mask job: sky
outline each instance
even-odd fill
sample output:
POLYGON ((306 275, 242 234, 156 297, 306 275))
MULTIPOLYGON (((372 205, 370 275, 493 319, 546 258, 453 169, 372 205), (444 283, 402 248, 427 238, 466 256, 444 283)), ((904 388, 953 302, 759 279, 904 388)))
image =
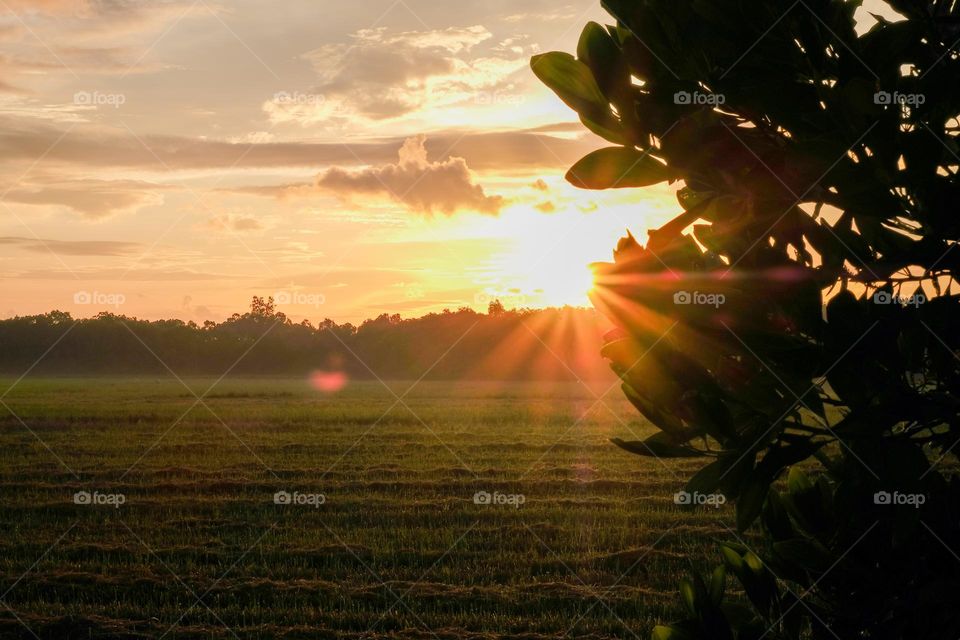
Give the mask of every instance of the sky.
POLYGON ((524 0, 364 0, 355 3, 324 0, 0 0, 0 318, 62 310, 81 318, 107 311, 148 319, 219 320, 246 309, 252 296, 274 296, 280 309, 295 320, 357 322, 387 312, 410 317, 464 305, 483 311, 492 298, 511 308, 587 304, 591 262, 608 260, 617 240, 629 228, 639 237, 678 214, 673 186, 597 193, 577 190, 562 180, 569 165, 605 142, 585 132, 574 115, 529 71, 529 56, 549 50, 572 51, 587 20, 608 21, 597 0, 524 0))

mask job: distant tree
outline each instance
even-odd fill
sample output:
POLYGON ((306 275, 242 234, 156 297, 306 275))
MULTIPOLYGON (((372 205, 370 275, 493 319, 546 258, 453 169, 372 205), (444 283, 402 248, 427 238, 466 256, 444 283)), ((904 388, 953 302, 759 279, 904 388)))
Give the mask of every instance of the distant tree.
MULTIPOLYGON (((507 369, 500 360, 489 358, 491 347, 508 340, 521 316, 513 311, 495 319, 469 309, 403 320, 399 314, 384 314, 358 327, 325 319, 316 328, 308 322, 293 323, 265 301, 255 301, 250 312, 233 315, 223 322, 204 321, 203 325, 174 319, 149 321, 104 312, 91 319, 75 320, 63 311, 0 321, 0 371, 18 374, 28 369, 36 374, 167 374, 166 365, 178 374, 276 374, 302 375, 317 370, 338 370, 353 378, 417 379, 428 371, 436 379, 488 378, 506 375, 512 378, 567 379, 570 373, 546 351, 542 352, 552 367, 535 366, 533 357, 518 363, 507 369)), ((568 309, 558 319, 556 310, 536 310, 546 322, 577 328, 581 336, 592 335, 599 340, 607 323, 590 309, 568 309)), ((573 362, 577 344, 565 341, 553 347, 563 360, 573 362)), ((524 331, 534 347, 537 338, 524 331)))
POLYGON ((56 325, 69 323, 73 322, 73 318, 69 312, 56 311, 52 311, 45 315, 51 323, 56 325))
POLYGON ((504 315, 506 311, 505 307, 499 299, 489 302, 487 314, 492 317, 496 317, 504 315))
POLYGON ((254 296, 251 301, 250 314, 254 316, 272 317, 275 311, 275 303, 273 297, 265 298, 258 296, 254 296))
POLYGON ((580 188, 607 189, 680 182, 680 215, 640 245, 631 235, 619 243, 613 264, 598 265, 595 304, 619 326, 602 352, 622 379, 625 395, 660 432, 644 441, 616 443, 636 455, 704 458, 707 462, 685 488, 690 497, 719 492, 736 499, 737 525, 745 531, 759 519, 760 540, 723 546, 724 565, 709 578, 684 581, 681 588, 687 619, 654 630, 656 640, 699 638, 956 639, 960 634, 960 485, 947 466, 956 463, 960 423, 960 298, 954 288, 960 257, 960 155, 960 58, 956 51, 960 4, 947 0, 888 0, 905 18, 894 22, 864 15, 874 26, 859 36, 853 19, 860 1, 806 0, 794 4, 759 0, 605 0, 615 25, 588 24, 575 55, 552 53, 533 57, 532 70, 574 110, 587 128, 615 145, 590 154, 571 168, 566 178, 580 188), (735 574, 754 609, 724 601, 724 570, 735 574), (816 459, 822 468, 814 480, 796 466, 816 459))

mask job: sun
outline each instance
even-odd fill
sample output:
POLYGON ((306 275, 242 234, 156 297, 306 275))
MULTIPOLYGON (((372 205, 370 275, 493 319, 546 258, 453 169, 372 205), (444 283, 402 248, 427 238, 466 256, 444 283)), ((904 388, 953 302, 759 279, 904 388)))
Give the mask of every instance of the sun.
POLYGON ((596 259, 587 248, 568 242, 548 249, 537 243, 521 239, 515 247, 503 256, 502 265, 506 280, 512 281, 512 287, 532 299, 533 306, 589 306, 588 294, 595 284, 589 265, 596 259))
POLYGON ((548 216, 537 212, 517 213, 508 220, 502 221, 508 234, 502 245, 503 249, 495 259, 495 269, 500 275, 499 280, 528 301, 527 306, 588 306, 590 302, 588 295, 595 284, 589 264, 608 259, 619 232, 600 227, 582 213, 548 216))
POLYGON ((484 312, 489 300, 498 299, 508 308, 535 308, 569 306, 592 306, 589 295, 595 284, 591 264, 611 261, 618 242, 630 230, 639 238, 644 230, 658 227, 675 216, 676 205, 673 194, 665 193, 646 195, 625 194, 606 198, 599 207, 597 194, 579 192, 561 185, 552 187, 550 200, 558 205, 548 214, 534 202, 515 203, 497 216, 463 216, 446 220, 430 220, 429 236, 471 241, 473 249, 458 253, 457 275, 469 277, 473 287, 467 289, 477 294, 473 307, 484 312))

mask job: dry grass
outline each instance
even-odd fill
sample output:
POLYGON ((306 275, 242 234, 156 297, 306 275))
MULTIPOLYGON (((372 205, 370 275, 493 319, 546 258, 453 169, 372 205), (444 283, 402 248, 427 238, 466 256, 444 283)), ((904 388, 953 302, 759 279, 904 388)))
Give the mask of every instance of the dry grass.
MULTIPOLYGON (((654 621, 675 614, 677 581, 692 562, 715 561, 714 540, 730 538, 721 522, 731 523, 732 508, 681 511, 671 500, 697 463, 666 463, 629 456, 608 443, 608 439, 651 433, 615 390, 601 404, 581 385, 420 384, 397 406, 393 395, 377 383, 357 383, 335 396, 319 395, 299 380, 222 381, 201 405, 175 380, 30 380, 22 381, 4 400, 19 417, 0 413, 0 592, 9 608, 0 607, 0 638, 87 638, 275 638, 547 638, 646 638, 654 621), (327 502, 318 508, 273 504, 275 491, 323 493, 327 502), (73 504, 76 491, 124 494, 121 508, 73 504), (522 506, 474 504, 477 491, 524 495, 522 506)), ((201 395, 213 380, 189 380, 192 390, 201 395)), ((401 396, 410 384, 395 383, 392 389, 401 396)))

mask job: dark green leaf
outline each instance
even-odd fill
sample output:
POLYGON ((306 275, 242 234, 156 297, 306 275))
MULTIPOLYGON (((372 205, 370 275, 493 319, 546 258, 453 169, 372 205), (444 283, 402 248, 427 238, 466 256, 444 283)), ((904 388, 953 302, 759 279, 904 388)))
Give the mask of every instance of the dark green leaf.
POLYGON ((679 458, 700 457, 704 454, 695 449, 675 443, 673 437, 666 433, 661 432, 653 435, 643 441, 627 441, 617 438, 611 440, 611 442, 622 449, 634 454, 648 457, 667 458, 679 458))
POLYGON ((669 180, 673 176, 665 165, 647 153, 628 147, 611 147, 590 153, 571 168, 566 177, 569 182, 579 188, 598 190, 616 188, 632 188, 648 186, 669 180))
POLYGON ((760 514, 769 488, 768 482, 756 474, 752 474, 748 479, 747 485, 741 491, 736 504, 736 517, 737 527, 741 532, 747 530, 760 514))

